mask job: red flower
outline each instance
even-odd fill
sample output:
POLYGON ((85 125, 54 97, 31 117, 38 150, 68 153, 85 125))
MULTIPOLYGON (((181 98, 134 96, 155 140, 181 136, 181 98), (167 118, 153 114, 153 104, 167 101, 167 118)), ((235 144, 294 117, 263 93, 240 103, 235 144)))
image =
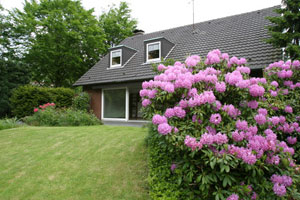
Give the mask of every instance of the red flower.
POLYGON ((34 108, 34 112, 38 112, 38 108, 34 108))

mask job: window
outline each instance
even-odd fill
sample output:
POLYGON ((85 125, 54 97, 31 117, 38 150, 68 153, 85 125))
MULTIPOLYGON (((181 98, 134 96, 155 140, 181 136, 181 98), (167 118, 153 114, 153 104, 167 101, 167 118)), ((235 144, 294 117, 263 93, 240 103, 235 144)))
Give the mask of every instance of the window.
POLYGON ((112 67, 116 67, 121 66, 122 58, 122 51, 120 48, 119 50, 111 51, 110 60, 110 66, 112 67))
POLYGON ((154 42, 156 43, 151 43, 147 44, 147 57, 146 61, 149 62, 156 61, 160 61, 161 59, 161 43, 159 42, 154 42))
POLYGON ((113 89, 109 90, 104 90, 103 93, 103 118, 106 118, 125 119, 126 115, 126 89, 113 89))

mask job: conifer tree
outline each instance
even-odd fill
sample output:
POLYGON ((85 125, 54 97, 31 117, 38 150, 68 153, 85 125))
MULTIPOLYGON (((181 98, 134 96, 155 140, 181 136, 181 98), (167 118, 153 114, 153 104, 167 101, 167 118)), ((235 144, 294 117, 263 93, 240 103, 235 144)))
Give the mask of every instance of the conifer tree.
POLYGON ((286 59, 290 59, 294 60, 296 59, 300 59, 300 0, 282 0, 282 7, 274 11, 280 15, 276 16, 267 18, 275 25, 268 27, 271 37, 271 38, 266 41, 271 44, 275 47, 279 47, 284 49, 285 57, 286 59))

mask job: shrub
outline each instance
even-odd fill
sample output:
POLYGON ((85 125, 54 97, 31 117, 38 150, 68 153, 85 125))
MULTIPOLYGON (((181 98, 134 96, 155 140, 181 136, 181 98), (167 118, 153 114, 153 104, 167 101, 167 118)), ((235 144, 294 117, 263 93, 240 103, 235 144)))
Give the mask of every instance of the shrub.
POLYGON ((38 126, 82 126, 97 125, 101 124, 101 122, 96 116, 91 113, 85 112, 87 111, 74 110, 70 108, 64 109, 57 109, 56 110, 54 106, 48 106, 42 105, 37 111, 35 107, 35 112, 32 116, 28 116, 24 118, 25 123, 29 125, 38 126))
POLYGON ((21 122, 20 122, 15 118, 6 118, 8 119, 4 119, 0 120, 0 130, 14 128, 21 126, 21 122))
MULTIPOLYGON (((271 93, 275 89, 269 78, 249 78, 250 68, 246 67, 246 59, 233 57, 229 58, 228 54, 223 54, 218 50, 212 50, 203 62, 199 56, 188 57, 184 63, 177 62, 172 66, 159 65, 156 69, 160 72, 154 79, 142 84, 143 89, 140 91, 145 117, 152 120, 157 138, 156 148, 161 149, 163 160, 169 164, 161 163, 161 166, 150 165, 150 173, 150 180, 158 178, 164 182, 172 170, 173 178, 168 179, 172 188, 176 188, 174 180, 176 178, 177 188, 181 188, 178 199, 257 199, 279 199, 283 197, 290 199, 299 199, 297 188, 300 180, 294 159, 294 149, 279 137, 287 130, 299 139, 300 128, 297 120, 299 120, 298 113, 292 113, 293 105, 281 98, 286 91, 278 87, 277 96, 271 93), (169 172, 163 171, 166 170, 165 164, 169 167, 169 172)), ((292 63, 285 63, 285 67, 288 72, 284 79, 291 81, 299 81, 299 77, 293 77, 300 72, 296 61, 292 63)), ((149 182, 153 192, 159 181, 149 182)), ((299 92, 299 83, 293 82, 294 90, 299 92)), ((154 146, 150 147, 150 152, 155 151, 154 146)), ((151 157, 150 163, 155 158, 151 157)))
POLYGON ((73 103, 72 107, 76 110, 88 111, 90 107, 90 97, 88 93, 84 92, 80 92, 78 95, 73 98, 73 103))
POLYGON ((67 88, 50 88, 27 85, 25 86, 21 86, 12 91, 12 95, 10 99, 12 111, 13 115, 19 118, 26 116, 33 115, 33 109, 31 108, 44 104, 48 102, 54 102, 58 108, 66 107, 70 107, 72 104, 72 99, 74 95, 74 90, 67 88))

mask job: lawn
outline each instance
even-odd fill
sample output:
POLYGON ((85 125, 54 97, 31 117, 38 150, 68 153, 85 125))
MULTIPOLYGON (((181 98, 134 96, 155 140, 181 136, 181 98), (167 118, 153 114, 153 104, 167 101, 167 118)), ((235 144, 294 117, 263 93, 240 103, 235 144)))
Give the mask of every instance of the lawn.
POLYGON ((144 139, 146 135, 147 129, 132 127, 92 126, 88 127, 23 127, 4 130, 0 131, 0 199, 58 199, 81 200, 85 199, 116 200, 123 200, 148 199, 146 178, 147 176, 147 161, 146 148, 144 144, 144 139))

